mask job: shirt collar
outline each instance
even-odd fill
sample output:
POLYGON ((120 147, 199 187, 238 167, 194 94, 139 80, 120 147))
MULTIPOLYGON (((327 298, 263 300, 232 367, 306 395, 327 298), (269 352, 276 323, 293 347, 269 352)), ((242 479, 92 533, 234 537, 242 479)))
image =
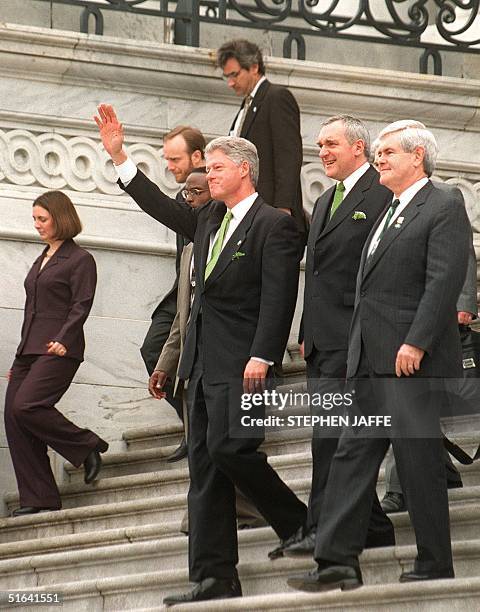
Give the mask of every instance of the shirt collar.
POLYGON ((406 206, 414 197, 429 181, 428 177, 423 177, 414 183, 398 196, 398 198, 400 201, 400 205, 406 206))
POLYGON ((239 202, 232 208, 230 209, 232 213, 234 219, 239 222, 243 219, 255 201, 258 196, 257 191, 239 202))
POLYGON ((260 86, 266 79, 265 75, 264 77, 263 75, 256 84, 251 93, 249 94, 251 98, 254 98, 260 86))
POLYGON ((363 165, 356 169, 353 173, 343 180, 343 183, 345 187, 344 198, 353 188, 358 181, 366 172, 370 168, 370 164, 366 161, 363 165))

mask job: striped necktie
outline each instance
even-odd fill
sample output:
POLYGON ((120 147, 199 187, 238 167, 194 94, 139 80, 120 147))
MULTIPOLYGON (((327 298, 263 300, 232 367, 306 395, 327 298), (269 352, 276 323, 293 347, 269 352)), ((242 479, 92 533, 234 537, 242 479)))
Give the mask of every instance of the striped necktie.
POLYGON ((384 225, 378 237, 377 243, 380 241, 387 230, 389 226, 391 220, 397 208, 400 203, 400 199, 394 199, 388 210, 384 225))

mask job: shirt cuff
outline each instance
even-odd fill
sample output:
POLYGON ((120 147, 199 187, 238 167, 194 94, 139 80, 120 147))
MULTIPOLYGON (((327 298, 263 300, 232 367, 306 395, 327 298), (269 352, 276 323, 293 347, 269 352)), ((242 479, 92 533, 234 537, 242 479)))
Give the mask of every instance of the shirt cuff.
POLYGON ((266 360, 258 357, 251 357, 251 359, 268 365, 271 366, 275 365, 273 361, 266 360))
POLYGON ((121 164, 117 166, 114 165, 114 167, 120 180, 125 187, 133 180, 137 173, 137 168, 133 161, 128 157, 127 160, 121 164))

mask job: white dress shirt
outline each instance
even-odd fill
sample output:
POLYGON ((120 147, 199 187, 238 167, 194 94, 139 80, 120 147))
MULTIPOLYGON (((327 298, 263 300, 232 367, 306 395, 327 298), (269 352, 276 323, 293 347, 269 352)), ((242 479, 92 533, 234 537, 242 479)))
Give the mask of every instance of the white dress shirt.
POLYGON ((367 171, 370 167, 370 165, 367 161, 363 165, 356 169, 353 173, 343 180, 343 183, 345 188, 343 196, 344 200, 348 194, 353 188, 358 181, 367 171))
MULTIPOLYGON (((248 113, 248 109, 245 104, 237 116, 233 127, 229 135, 232 136, 241 136, 237 133, 239 127, 243 122, 243 117, 246 110, 248 113)), ((255 104, 253 99, 259 88, 262 83, 266 80, 266 76, 262 76, 256 84, 252 91, 249 95, 252 99, 252 104, 255 104)))
MULTIPOLYGON (((388 226, 389 227, 397 220, 410 202, 414 197, 428 182, 428 177, 424 177, 414 183, 398 196, 393 196, 392 201, 398 199, 400 202, 390 220, 388 226)), ((377 248, 380 241, 380 237, 388 214, 388 209, 378 226, 368 246, 367 257, 371 256, 377 248)))
POLYGON ((118 177, 124 186, 127 186, 136 175, 137 173, 137 168, 133 161, 128 157, 127 160, 121 164, 114 167, 117 173, 118 177))

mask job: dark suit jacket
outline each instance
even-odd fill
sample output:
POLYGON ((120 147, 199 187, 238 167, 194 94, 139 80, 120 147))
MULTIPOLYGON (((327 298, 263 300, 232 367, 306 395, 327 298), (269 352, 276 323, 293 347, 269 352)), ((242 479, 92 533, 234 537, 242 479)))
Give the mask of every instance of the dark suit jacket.
MULTIPOLYGON (((303 155, 302 141, 300 130, 300 111, 295 98, 287 88, 273 84, 266 80, 260 86, 251 104, 239 135, 252 142, 257 148, 260 164, 259 181, 257 187, 258 192, 267 203, 275 207, 290 208, 300 233, 306 233, 307 227, 303 210, 300 177, 303 155)), ((232 131, 236 119, 231 126, 232 131)))
POLYGON ((204 378, 208 384, 242 379, 246 363, 252 355, 280 364, 282 360, 296 303, 300 256, 299 234, 291 217, 266 205, 259 196, 222 250, 217 264, 205 283, 203 273, 198 272, 205 270, 211 233, 218 229, 227 209, 222 202, 213 201, 210 205, 196 210, 180 208, 159 190, 142 172, 138 173, 125 189, 140 206, 161 222, 194 241, 194 264, 197 271, 195 295, 178 376, 185 381, 191 375, 197 344, 197 324, 202 326, 204 378), (245 254, 235 257, 237 251, 245 254))
POLYGON ((380 218, 365 244, 358 274, 354 313, 350 335, 347 376, 354 376, 358 367, 362 346, 375 373, 394 375, 396 354, 403 342, 425 350, 418 375, 432 377, 461 377, 461 351, 457 320, 457 301, 466 276, 471 236, 471 229, 461 192, 457 189, 446 191, 435 186, 429 181, 416 195, 402 213, 404 221, 390 226, 371 258, 367 262, 367 249, 380 218))
MULTIPOLYGON (((174 316, 176 312, 177 295, 178 287, 178 281, 180 266, 180 260, 184 248, 190 241, 178 233, 176 235, 176 275, 173 286, 161 300, 152 314, 152 320, 154 317, 158 310, 168 311, 174 316)), ((175 201, 181 206, 187 206, 180 191, 176 196, 175 201)))
POLYGON ((21 340, 16 355, 46 355, 48 341, 58 341, 66 347, 68 357, 83 360, 85 344, 83 325, 88 316, 93 302, 97 279, 95 262, 91 254, 79 246, 72 240, 66 240, 40 271, 40 266, 48 246, 35 261, 25 280, 26 299, 24 320, 21 333, 21 340))
POLYGON ((328 217, 335 189, 331 187, 318 199, 315 205, 308 239, 305 278, 304 306, 300 341, 304 340, 305 357, 309 356, 314 347, 318 350, 346 350, 348 346, 348 333, 353 313, 356 278, 362 250, 364 243, 379 215, 391 201, 392 193, 378 182, 378 172, 371 166, 348 194, 329 222, 328 217), (355 212, 364 213, 365 219, 353 219, 355 212))

